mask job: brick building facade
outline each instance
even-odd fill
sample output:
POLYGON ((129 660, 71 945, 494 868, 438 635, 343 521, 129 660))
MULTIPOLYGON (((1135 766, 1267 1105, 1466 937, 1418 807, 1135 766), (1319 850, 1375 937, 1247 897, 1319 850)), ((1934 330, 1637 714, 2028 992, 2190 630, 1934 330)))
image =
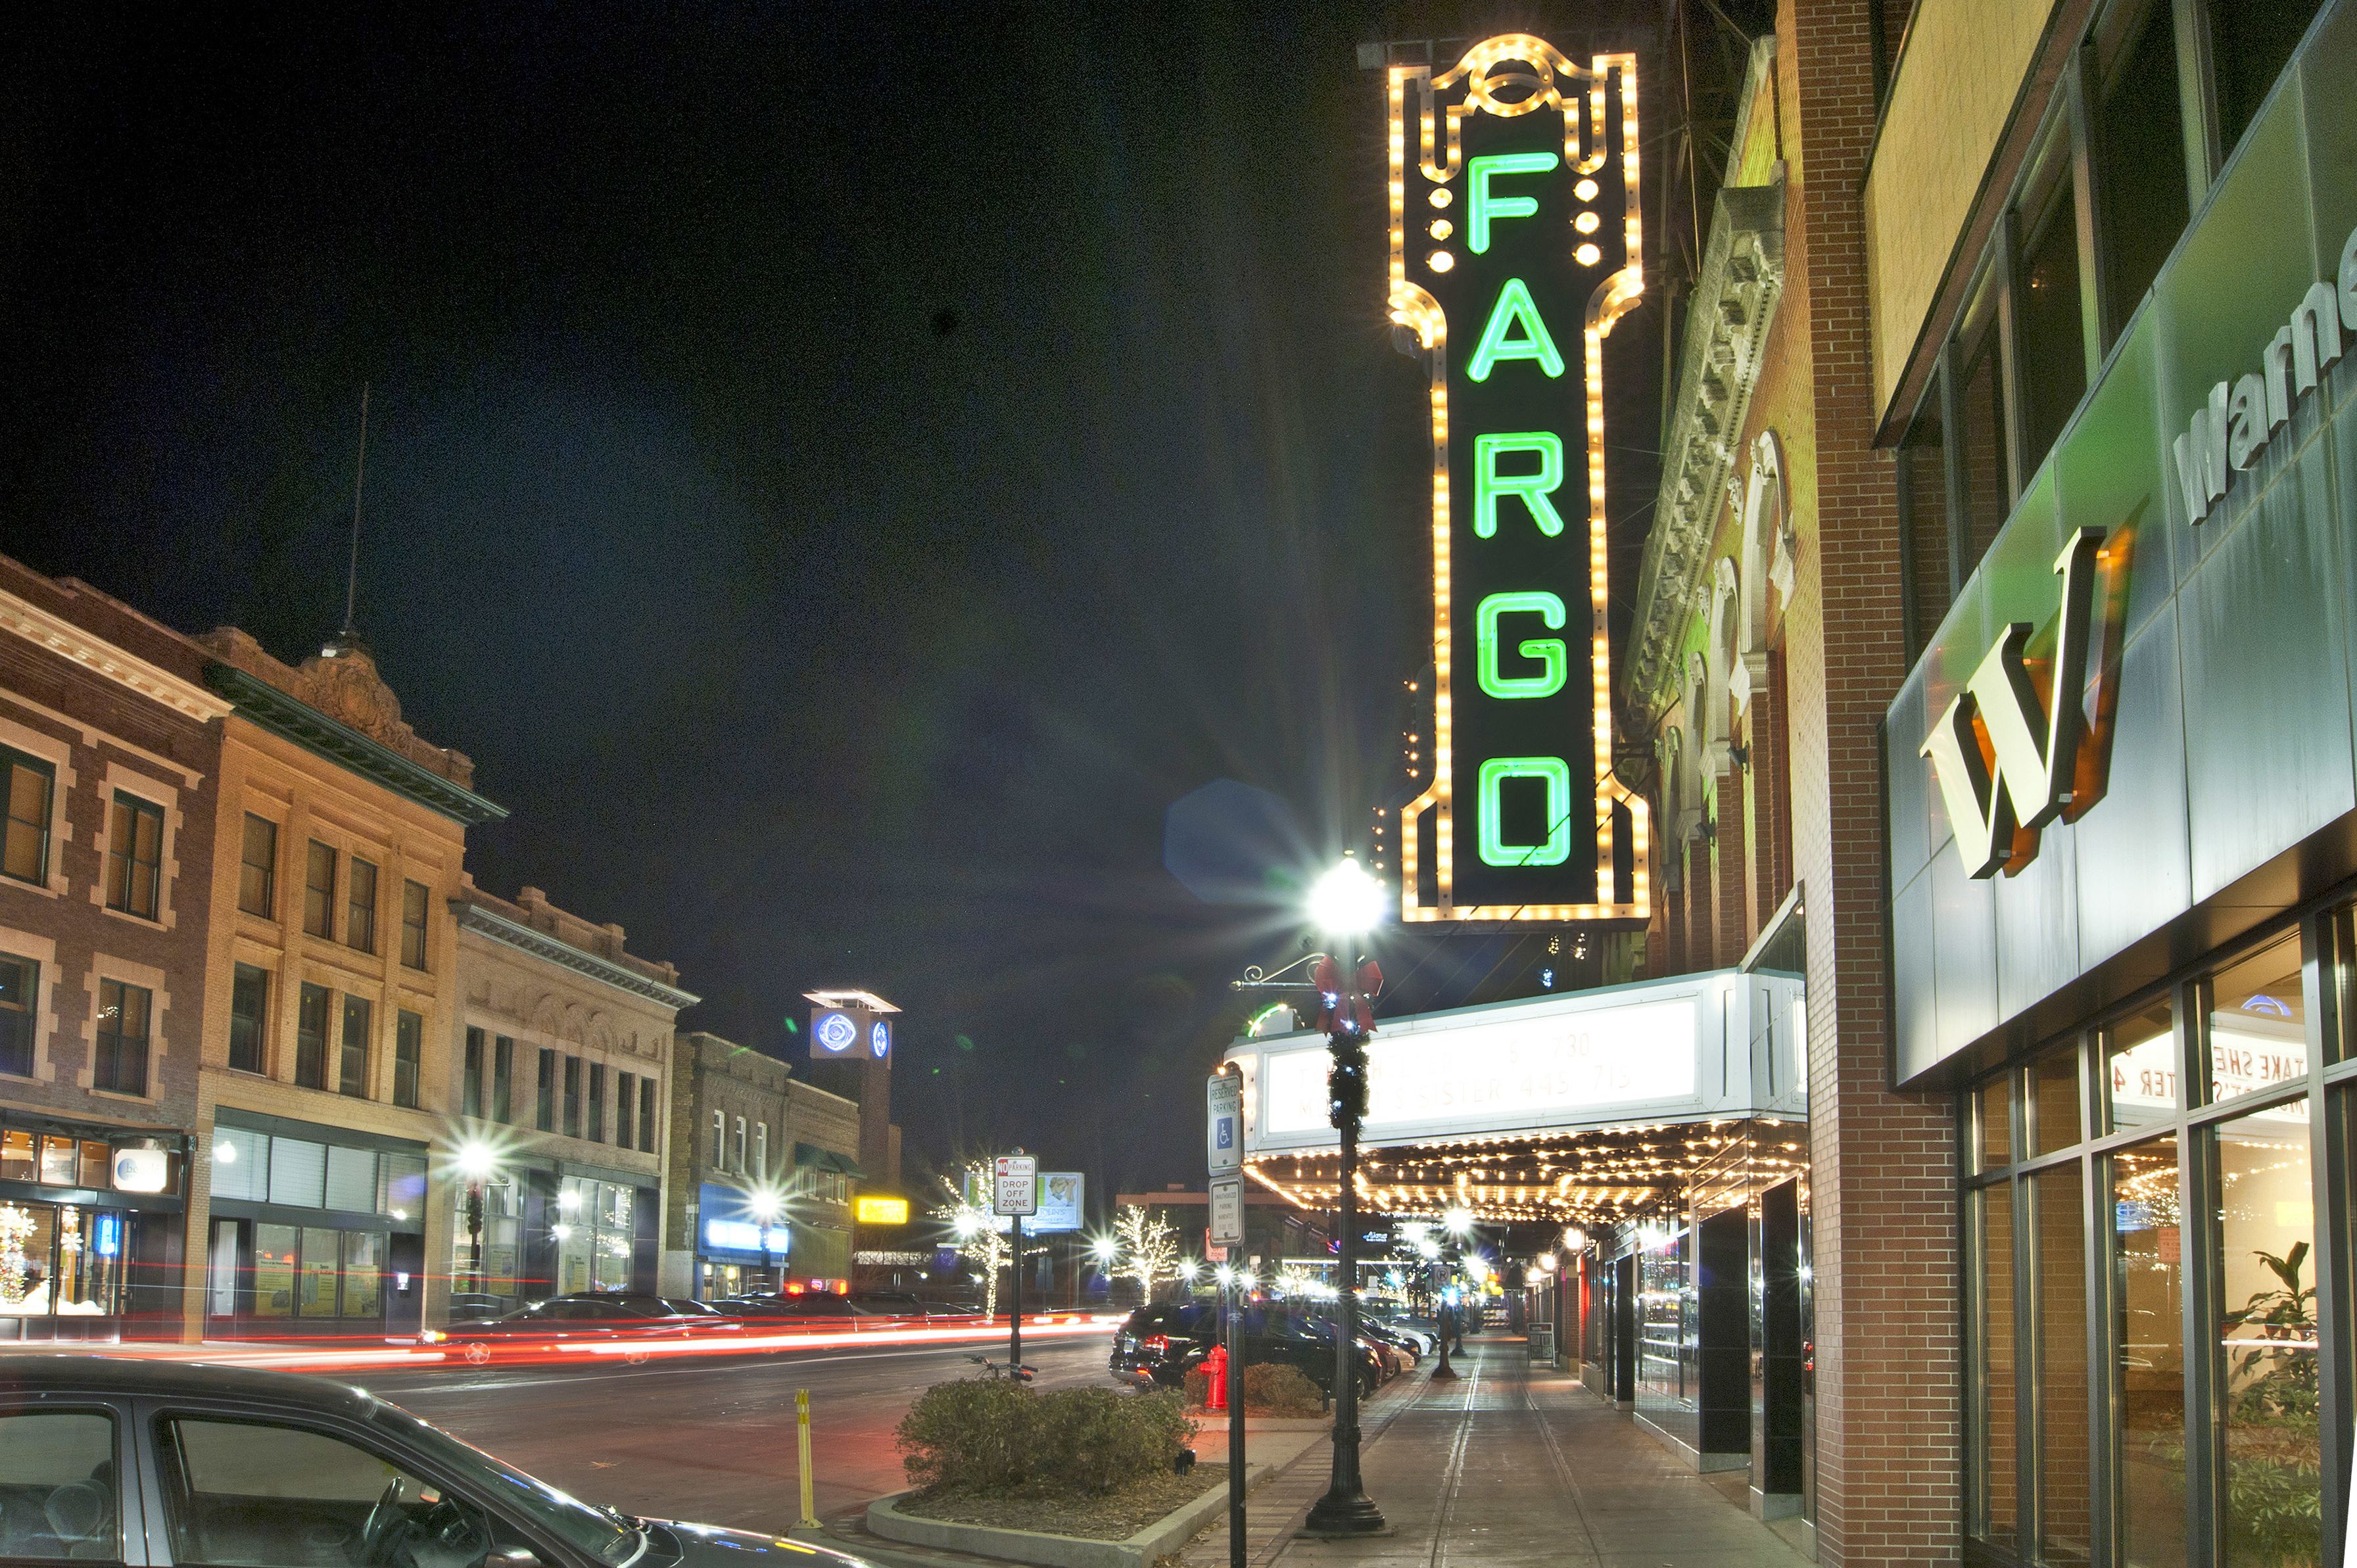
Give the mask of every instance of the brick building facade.
POLYGON ((794 1079, 786 1062, 705 1032, 680 1034, 675 1051, 667 1185, 663 1273, 666 1290, 705 1299, 816 1281, 845 1285, 851 1274, 852 1199, 864 1172, 856 1161, 862 1121, 856 1102, 794 1079))
POLYGON ((0 558, 0 768, 5 768, 5 856, 0 863, 0 1337, 178 1334, 181 1262, 191 1246, 186 1186, 204 1030, 218 779, 218 724, 230 704, 202 684, 203 660, 188 644, 108 596, 74 581, 54 582, 0 558))

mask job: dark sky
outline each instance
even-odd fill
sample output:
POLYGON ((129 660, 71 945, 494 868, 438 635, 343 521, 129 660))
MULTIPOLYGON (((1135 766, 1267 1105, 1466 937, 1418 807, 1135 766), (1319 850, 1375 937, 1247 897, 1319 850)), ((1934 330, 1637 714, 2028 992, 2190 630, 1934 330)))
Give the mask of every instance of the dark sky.
MULTIPOLYGON (((864 984, 905 1006, 895 1106, 914 1151, 1018 1142, 1112 1185, 1196 1175, 1200 1083, 1236 1008, 1226 980, 1292 942, 1263 916, 1200 904, 1162 868, 1163 812, 1189 789, 1232 777, 1290 803, 1313 861, 1340 844, 1394 778, 1394 692, 1428 653, 1422 382, 1383 319, 1382 95, 1354 49, 1403 17, 1315 2, 1186 7, 568 4, 439 17, 425 7, 78 8, 16 24, 0 72, 0 546, 46 572, 81 576, 188 630, 234 621, 298 660, 339 624, 360 383, 373 384, 358 623, 421 734, 474 757, 479 788, 514 814, 469 838, 469 866, 493 892, 529 884, 678 966, 705 1003, 682 1021, 780 1053, 807 987, 864 984)), ((1651 445, 1649 389, 1624 438, 1651 445)), ((1484 12, 1450 31, 1544 20, 1484 12)))

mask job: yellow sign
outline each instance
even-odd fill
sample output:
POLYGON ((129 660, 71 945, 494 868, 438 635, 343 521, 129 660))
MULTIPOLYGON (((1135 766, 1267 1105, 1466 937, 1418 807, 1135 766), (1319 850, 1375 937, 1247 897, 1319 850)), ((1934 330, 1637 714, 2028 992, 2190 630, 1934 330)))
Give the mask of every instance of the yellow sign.
POLYGON ((855 1208, 856 1219, 858 1223, 886 1225, 907 1224, 909 1217, 909 1204, 905 1197, 865 1194, 856 1198, 855 1208))

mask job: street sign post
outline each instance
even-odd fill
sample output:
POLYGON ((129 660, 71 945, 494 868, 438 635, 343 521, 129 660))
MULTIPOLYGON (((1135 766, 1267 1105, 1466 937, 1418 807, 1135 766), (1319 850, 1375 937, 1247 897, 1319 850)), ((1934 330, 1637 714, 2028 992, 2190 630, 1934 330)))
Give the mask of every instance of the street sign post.
POLYGON ((1241 1176, 1213 1176, 1210 1184, 1210 1241, 1214 1247, 1240 1248, 1245 1239, 1241 1176))
POLYGON ((1207 1161, 1209 1172, 1214 1176, 1240 1170, 1242 1154, 1242 1078, 1240 1073, 1223 1072, 1211 1075, 1207 1081, 1207 1161))
POLYGON ((993 1171, 993 1213, 1011 1217, 1012 1268, 1010 1327, 1009 1378, 1022 1381, 1021 1345, 1023 1217, 1039 1211, 1039 1169, 1037 1157, 1019 1153, 996 1157, 993 1171))
POLYGON ((1024 1155, 998 1156, 994 1162, 993 1183, 993 1212, 1004 1216, 1029 1216, 1037 1213, 1039 1207, 1039 1163, 1037 1157, 1024 1155))
MULTIPOLYGON (((1241 1167, 1243 1137, 1242 1072, 1222 1070, 1208 1077, 1206 1147, 1209 1187, 1207 1251, 1219 1250, 1228 1256, 1239 1255, 1244 1240, 1241 1167)), ((1245 1488, 1237 1478, 1246 1476, 1243 1359, 1241 1331, 1242 1274, 1233 1273, 1222 1294, 1226 1320, 1229 1442, 1229 1504, 1230 1568, 1246 1568, 1247 1545, 1245 1488)))

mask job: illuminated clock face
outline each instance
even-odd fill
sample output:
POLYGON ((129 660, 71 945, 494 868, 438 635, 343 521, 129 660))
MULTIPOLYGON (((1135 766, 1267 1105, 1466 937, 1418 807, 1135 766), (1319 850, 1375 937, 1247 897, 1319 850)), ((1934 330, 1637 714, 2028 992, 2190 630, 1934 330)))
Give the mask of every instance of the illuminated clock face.
POLYGON ((829 1013, 821 1019, 815 1028, 815 1036, 821 1047, 834 1054, 849 1050, 856 1042, 858 1031, 854 1022, 843 1013, 829 1013))
POLYGON ((886 1022, 877 1021, 871 1027, 869 1040, 871 1055, 878 1060, 886 1058, 889 1055, 890 1044, 888 1026, 886 1022))

